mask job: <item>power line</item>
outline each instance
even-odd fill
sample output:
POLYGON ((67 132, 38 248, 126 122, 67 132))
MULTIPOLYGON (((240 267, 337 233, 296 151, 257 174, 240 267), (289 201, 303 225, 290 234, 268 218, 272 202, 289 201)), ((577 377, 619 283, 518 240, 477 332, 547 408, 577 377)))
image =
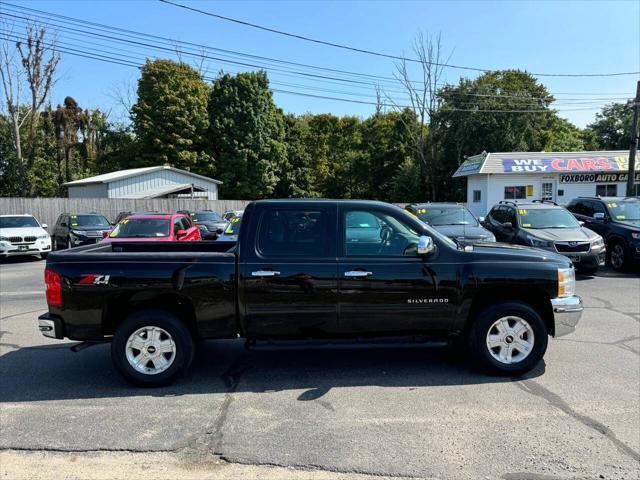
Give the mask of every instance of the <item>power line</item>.
MULTIPOLYGON (((494 69, 490 69, 457 65, 451 64, 425 61, 420 59, 394 55, 331 42, 275 29, 218 14, 168 0, 157 0, 163 3, 212 17, 269 32, 305 41, 375 56, 398 60, 431 65, 442 67, 466 70, 486 73, 494 71, 494 69)), ((635 75, 640 74, 640 70, 633 72, 597 73, 580 74, 554 73, 530 73, 535 76, 558 77, 599 77, 618 76, 635 75)))
MULTIPOLYGON (((187 55, 192 57, 249 67, 263 69, 289 76, 301 76, 313 81, 345 83, 356 88, 370 88, 378 83, 369 83, 376 79, 381 79, 385 82, 398 80, 393 78, 329 68, 264 57, 227 50, 200 44, 196 44, 145 33, 114 27, 46 12, 26 7, 12 6, 19 11, 22 9, 40 14, 48 15, 47 20, 56 27, 83 35, 83 41, 89 35, 113 41, 143 46, 169 52, 176 53, 177 45, 193 45, 203 49, 207 49, 219 52, 228 52, 233 55, 250 58, 260 59, 269 62, 273 62, 341 73, 349 75, 359 76, 363 78, 370 77, 370 81, 355 80, 351 78, 332 77, 305 72, 287 70, 277 67, 252 63, 240 62, 236 60, 209 56, 200 52, 180 51, 180 55, 187 55), (171 45, 171 48, 103 34, 91 31, 77 29, 66 25, 62 26, 51 21, 50 17, 61 18, 60 22, 76 25, 79 23, 89 25, 106 33, 121 32, 115 34, 137 39, 141 37, 152 38, 171 45)), ((529 94, 526 96, 501 94, 503 95, 485 95, 500 98, 512 97, 519 100, 530 101, 534 99, 549 99, 542 97, 533 97, 529 94)), ((32 20, 28 18, 5 13, 0 13, 27 22, 32 20)), ((384 86, 384 91, 406 92, 395 87, 384 86)), ((229 55, 223 53, 216 53, 225 57, 229 55)), ((451 92, 457 95, 463 92, 451 92)), ((469 94, 479 96, 482 94, 469 94)))

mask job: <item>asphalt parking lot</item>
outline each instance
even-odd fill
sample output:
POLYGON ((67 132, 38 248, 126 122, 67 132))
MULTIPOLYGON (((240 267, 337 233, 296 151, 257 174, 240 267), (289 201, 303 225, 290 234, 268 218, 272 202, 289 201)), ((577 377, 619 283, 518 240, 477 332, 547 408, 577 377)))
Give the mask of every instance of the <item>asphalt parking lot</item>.
MULTIPOLYGON (((202 342, 189 374, 170 387, 151 390, 132 388, 117 375, 111 364, 108 345, 101 345, 72 354, 69 343, 47 339, 36 330, 36 318, 46 308, 43 292, 43 260, 12 259, 0 265, 0 451, 51 453, 110 452, 178 458, 181 464, 206 475, 215 460, 235 465, 285 467, 292 473, 331 472, 367 476, 461 479, 637 479, 640 475, 640 273, 619 274, 605 268, 591 277, 578 277, 577 290, 587 307, 576 334, 551 341, 544 364, 522 380, 486 376, 445 349, 351 349, 299 351, 246 351, 241 341, 202 342)), ((10 478, 11 468, 5 455, 2 478, 10 478)))

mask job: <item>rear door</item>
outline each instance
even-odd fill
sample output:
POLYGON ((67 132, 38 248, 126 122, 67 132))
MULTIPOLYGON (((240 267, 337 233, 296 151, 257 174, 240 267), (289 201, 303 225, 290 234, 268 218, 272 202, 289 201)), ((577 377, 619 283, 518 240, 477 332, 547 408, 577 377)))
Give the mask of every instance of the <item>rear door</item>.
POLYGON ((247 242, 241 241, 239 255, 239 308, 242 327, 246 336, 263 338, 292 337, 320 337, 335 334, 338 330, 337 308, 336 211, 336 202, 275 202, 256 205, 250 217, 244 221, 253 227, 251 232, 243 232, 243 237, 247 242))

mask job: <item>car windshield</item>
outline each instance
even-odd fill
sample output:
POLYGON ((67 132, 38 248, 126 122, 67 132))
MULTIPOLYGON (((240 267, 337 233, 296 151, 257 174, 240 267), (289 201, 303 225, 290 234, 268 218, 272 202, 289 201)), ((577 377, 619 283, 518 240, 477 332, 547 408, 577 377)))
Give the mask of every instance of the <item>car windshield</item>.
POLYGON ((466 225, 477 226, 478 224, 474 216, 463 206, 448 207, 436 206, 426 206, 417 208, 417 215, 419 219, 426 223, 434 226, 455 225, 466 225))
POLYGON ((34 217, 26 216, 12 216, 10 217, 0 217, 0 228, 15 228, 34 227, 38 227, 40 226, 34 217))
POLYGON ((619 200, 608 202, 606 203, 612 217, 617 220, 630 221, 636 221, 640 220, 640 200, 634 199, 625 199, 623 200, 619 200))
POLYGON ((116 238, 166 237, 169 235, 170 227, 169 219, 155 218, 128 218, 120 222, 111 233, 109 237, 116 238))
POLYGON ((110 227, 110 224, 104 216, 100 215, 70 215, 70 222, 72 227, 110 227))
POLYGON ((200 212, 196 212, 192 214, 192 218, 195 222, 202 221, 223 221, 222 217, 218 213, 214 212, 206 211, 202 211, 200 212))
POLYGON ((232 219, 231 219, 224 233, 228 235, 237 235, 239 231, 241 223, 241 217, 236 217, 232 219))
POLYGON ((536 229, 563 228, 579 228, 580 225, 573 215, 563 208, 537 208, 533 209, 519 208, 518 212, 520 216, 521 226, 524 228, 536 229))

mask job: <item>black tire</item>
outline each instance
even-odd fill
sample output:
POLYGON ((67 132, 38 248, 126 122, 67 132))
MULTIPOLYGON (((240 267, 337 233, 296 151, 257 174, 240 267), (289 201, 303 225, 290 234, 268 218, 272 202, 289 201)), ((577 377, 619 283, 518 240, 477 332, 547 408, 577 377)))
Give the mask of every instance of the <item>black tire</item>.
POLYGON ((546 351, 548 340, 548 328, 538 313, 527 304, 518 302, 510 302, 493 305, 481 311, 474 320, 469 330, 468 341, 471 355, 474 361, 486 370, 494 374, 513 376, 519 376, 533 369, 542 359, 546 351), (487 344, 487 336, 494 322, 508 316, 518 317, 526 321, 533 331, 533 347, 528 355, 520 361, 509 364, 503 363, 493 357, 487 344))
POLYGON ((70 237, 67 237, 66 244, 66 249, 70 249, 73 248, 73 245, 71 240, 70 237))
POLYGON ((613 240, 607 246, 607 259, 612 268, 617 271, 626 271, 629 267, 630 261, 630 257, 627 246, 620 240, 613 240))
POLYGON ((148 387, 155 387, 170 384, 189 367, 193 359, 195 350, 194 341, 190 332, 183 322, 173 314, 166 311, 149 309, 133 313, 120 325, 116 331, 111 344, 111 353, 113 362, 117 370, 129 381, 139 386, 148 387), (169 333, 175 344, 175 351, 173 361, 167 369, 159 373, 153 374, 141 373, 132 366, 127 358, 127 343, 130 336, 139 329, 145 327, 158 327, 169 333))

